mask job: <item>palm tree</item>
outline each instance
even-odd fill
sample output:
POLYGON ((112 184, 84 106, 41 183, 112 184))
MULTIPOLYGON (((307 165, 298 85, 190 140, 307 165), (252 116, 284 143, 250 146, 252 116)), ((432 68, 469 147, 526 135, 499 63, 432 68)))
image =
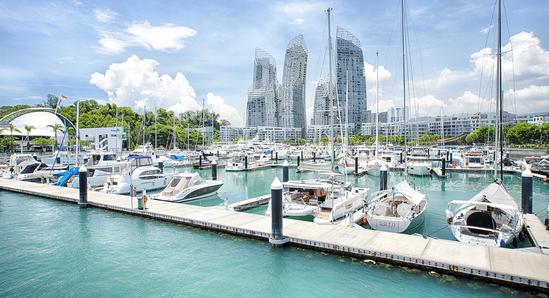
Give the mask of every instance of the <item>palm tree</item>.
POLYGON ((57 140, 57 135, 58 131, 62 132, 64 127, 64 126, 58 123, 54 124, 47 125, 53 130, 54 134, 54 150, 53 150, 54 152, 56 147, 57 148, 58 147, 57 140))
POLYGON ((16 126, 11 123, 9 123, 8 126, 8 130, 10 131, 10 135, 11 147, 12 152, 14 152, 14 144, 13 133, 14 131, 20 133, 22 132, 16 127, 16 126))
POLYGON ((25 125, 24 128, 26 130, 27 140, 27 148, 31 147, 30 146, 30 136, 29 136, 31 131, 34 129, 35 129, 35 127, 31 125, 25 125))

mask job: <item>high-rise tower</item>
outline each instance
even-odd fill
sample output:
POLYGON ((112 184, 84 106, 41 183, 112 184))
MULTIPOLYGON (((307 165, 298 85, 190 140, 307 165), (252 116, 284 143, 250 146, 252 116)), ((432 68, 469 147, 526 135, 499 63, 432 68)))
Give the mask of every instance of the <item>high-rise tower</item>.
POLYGON ((277 84, 276 71, 276 66, 274 58, 262 49, 256 49, 255 53, 254 68, 254 76, 252 89, 248 91, 247 114, 247 127, 268 126, 278 126, 278 108, 277 84))
POLYGON ((348 122, 357 129, 360 129, 361 123, 366 122, 365 116, 367 109, 367 105, 366 82, 364 74, 364 61, 363 54, 359 40, 348 31, 338 26, 336 34, 336 65, 337 87, 338 105, 341 112, 341 123, 344 123, 348 112, 348 122), (348 110, 345 110, 345 104, 347 97, 348 92, 348 110), (346 83, 349 82, 349 87, 346 83))
POLYGON ((331 88, 329 88, 330 81, 330 77, 322 77, 318 82, 315 93, 314 106, 313 118, 311 124, 316 125, 330 125, 330 99, 333 99, 335 94, 335 88, 332 83, 331 88), (330 90, 331 90, 332 95, 328 97, 330 90))
POLYGON ((303 138, 306 132, 305 99, 306 82, 307 60, 308 56, 303 35, 298 35, 289 42, 285 55, 283 74, 281 89, 281 100, 279 106, 279 113, 280 119, 279 126, 289 128, 301 128, 302 132, 301 134, 303 138))

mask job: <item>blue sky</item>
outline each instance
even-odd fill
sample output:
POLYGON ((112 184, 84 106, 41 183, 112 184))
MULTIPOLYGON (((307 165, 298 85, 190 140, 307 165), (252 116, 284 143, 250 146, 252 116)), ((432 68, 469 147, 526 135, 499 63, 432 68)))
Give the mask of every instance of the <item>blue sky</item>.
MULTIPOLYGON (((50 1, 8 1, 0 2, 0 104, 41 103, 47 93, 64 94, 72 100, 90 98, 134 106, 165 107, 179 111, 198 108, 204 98, 207 105, 235 124, 241 124, 245 112, 246 94, 252 82, 253 55, 256 47, 264 49, 275 57, 281 81, 284 52, 288 41, 297 34, 304 34, 309 54, 307 81, 307 107, 312 107, 315 83, 326 71, 326 7, 333 7, 333 33, 339 25, 350 31, 361 41, 366 63, 369 107, 375 102, 375 51, 379 51, 381 110, 401 104, 400 37, 400 13, 398 0, 378 1, 89 1, 82 0, 50 1)), ((463 1, 431 1, 409 0, 407 4, 413 72, 412 112, 415 116, 439 113, 443 108, 446 114, 461 112, 490 111, 493 91, 491 77, 493 54, 483 47, 494 48, 494 30, 489 28, 495 0, 463 1)), ((513 112, 549 111, 549 29, 547 25, 549 2, 540 0, 506 1, 503 33, 506 109, 513 112)))

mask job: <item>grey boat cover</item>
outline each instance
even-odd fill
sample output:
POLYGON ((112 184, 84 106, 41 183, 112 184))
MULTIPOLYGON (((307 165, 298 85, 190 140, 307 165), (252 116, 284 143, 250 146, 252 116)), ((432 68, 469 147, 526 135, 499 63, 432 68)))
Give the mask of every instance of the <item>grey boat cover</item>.
POLYGON ((413 202, 413 203, 417 205, 424 200, 426 200, 426 195, 412 188, 406 180, 405 180, 392 187, 394 190, 404 194, 405 195, 410 198, 413 202))
POLYGON ((493 182, 481 191, 474 196, 470 201, 483 202, 487 201, 495 204, 500 204, 510 206, 518 209, 518 205, 510 194, 506 190, 500 183, 493 182))

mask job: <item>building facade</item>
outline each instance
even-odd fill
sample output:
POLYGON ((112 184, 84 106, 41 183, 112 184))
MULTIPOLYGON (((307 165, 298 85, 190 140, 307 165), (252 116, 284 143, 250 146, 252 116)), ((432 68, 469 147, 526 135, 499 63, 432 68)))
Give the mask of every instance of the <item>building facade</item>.
POLYGON ((360 42, 355 36, 345 29, 338 27, 336 34, 336 67, 338 107, 341 111, 341 123, 346 123, 346 115, 348 115, 348 123, 359 129, 361 125, 366 119, 367 103, 366 82, 364 72, 364 58, 360 42), (345 106, 348 99, 348 107, 345 106))
POLYGON ((256 127, 262 125, 278 126, 278 103, 277 88, 278 84, 276 74, 276 66, 275 59, 269 54, 263 50, 257 48, 255 52, 253 79, 253 85, 248 94, 246 121, 246 127, 256 127))
POLYGON ((311 121, 311 125, 329 125, 331 122, 330 109, 331 105, 330 101, 335 97, 335 87, 330 81, 329 77, 322 77, 318 82, 315 92, 314 107, 313 117, 311 121), (328 94, 331 93, 331 96, 328 94))
POLYGON ((122 127, 103 127, 99 128, 80 128, 80 139, 85 140, 90 142, 92 149, 118 152, 126 147, 126 135, 122 127))
POLYGON ((279 115, 279 121, 278 126, 285 128, 301 128, 301 136, 305 137, 306 129, 306 113, 305 98, 306 82, 307 62, 308 56, 303 35, 298 35, 290 41, 286 50, 281 88, 280 103, 278 107, 279 115))

